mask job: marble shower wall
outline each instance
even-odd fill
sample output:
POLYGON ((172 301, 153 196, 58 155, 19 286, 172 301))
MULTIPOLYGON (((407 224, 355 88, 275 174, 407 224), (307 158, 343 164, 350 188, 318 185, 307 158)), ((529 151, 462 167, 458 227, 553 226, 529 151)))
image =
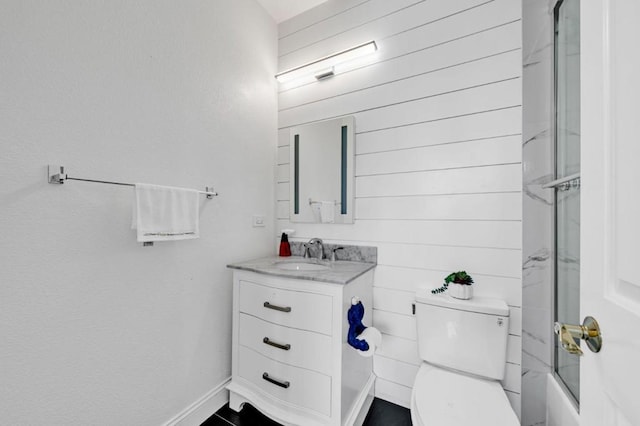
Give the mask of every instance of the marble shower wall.
POLYGON ((553 247, 552 233, 553 219, 553 192, 540 186, 553 179, 553 23, 554 0, 523 0, 523 273, 522 392, 522 426, 544 425, 546 414, 546 378, 552 367, 552 303, 553 247))

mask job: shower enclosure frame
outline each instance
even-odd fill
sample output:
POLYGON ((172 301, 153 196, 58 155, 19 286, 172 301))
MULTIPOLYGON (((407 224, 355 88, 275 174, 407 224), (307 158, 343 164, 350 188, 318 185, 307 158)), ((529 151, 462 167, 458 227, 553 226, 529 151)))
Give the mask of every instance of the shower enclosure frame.
MULTIPOLYGON (((558 347, 557 338, 553 330, 553 323, 558 320, 558 299, 557 295, 558 275, 558 209, 557 202, 558 188, 550 189, 553 193, 553 214, 551 234, 551 255, 553 260, 550 264, 551 293, 551 314, 549 332, 551 345, 549 347, 551 354, 551 373, 555 381, 572 405, 576 412, 580 413, 580 406, 579 401, 557 370, 558 364, 558 351, 563 349, 558 347)), ((554 0, 550 3, 552 23, 551 27, 553 44, 552 67, 551 74, 553 78, 552 93, 551 117, 552 131, 551 157, 553 165, 554 179, 558 179, 557 173, 558 169, 558 82, 558 25, 561 7, 565 0, 554 0)))

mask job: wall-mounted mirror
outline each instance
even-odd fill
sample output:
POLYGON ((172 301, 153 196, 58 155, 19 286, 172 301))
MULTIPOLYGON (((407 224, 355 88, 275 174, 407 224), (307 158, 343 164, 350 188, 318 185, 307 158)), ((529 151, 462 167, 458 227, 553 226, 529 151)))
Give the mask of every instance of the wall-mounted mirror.
POLYGON ((354 127, 354 117, 350 116, 296 127, 290 129, 290 221, 295 222, 322 223, 353 223, 354 211, 354 127))

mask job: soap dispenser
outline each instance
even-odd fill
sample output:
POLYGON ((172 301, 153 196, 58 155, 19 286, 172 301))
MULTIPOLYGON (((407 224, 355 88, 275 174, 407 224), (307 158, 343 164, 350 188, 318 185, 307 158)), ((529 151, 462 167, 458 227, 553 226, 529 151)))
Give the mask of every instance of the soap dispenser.
POLYGON ((291 252, 290 245, 288 240, 288 236, 284 231, 281 236, 281 239, 279 251, 279 256, 284 257, 286 257, 291 256, 291 252))

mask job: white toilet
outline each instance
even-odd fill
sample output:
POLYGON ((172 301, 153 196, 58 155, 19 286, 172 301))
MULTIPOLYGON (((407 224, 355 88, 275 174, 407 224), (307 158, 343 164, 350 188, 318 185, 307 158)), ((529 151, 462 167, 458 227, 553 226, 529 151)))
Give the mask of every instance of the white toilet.
POLYGON ((411 396, 411 417, 414 426, 514 426, 520 424, 499 381, 504 377, 509 319, 509 309, 504 301, 495 299, 475 298, 468 300, 455 299, 446 294, 432 295, 429 289, 416 292, 416 316, 419 352, 423 362, 416 377, 411 396))

